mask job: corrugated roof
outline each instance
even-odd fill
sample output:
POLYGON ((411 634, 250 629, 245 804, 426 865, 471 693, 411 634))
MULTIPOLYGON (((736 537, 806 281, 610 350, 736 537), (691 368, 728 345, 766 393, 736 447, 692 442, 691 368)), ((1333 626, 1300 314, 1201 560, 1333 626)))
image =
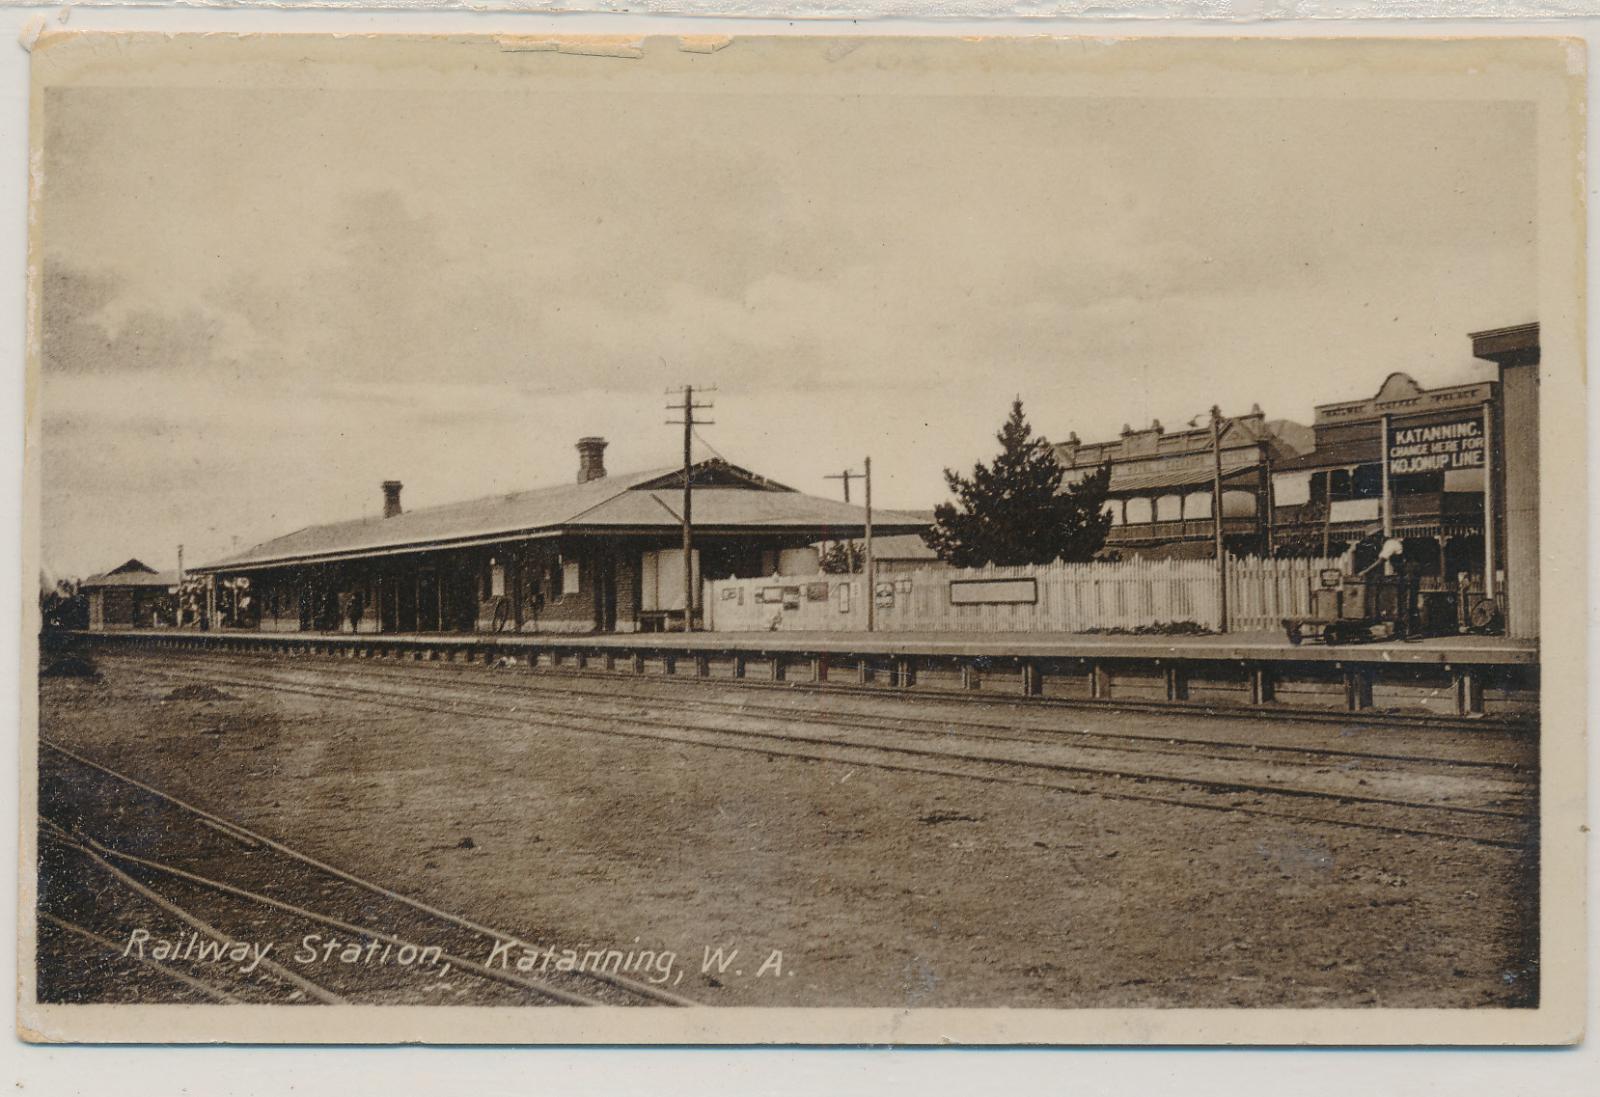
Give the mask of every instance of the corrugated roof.
POLYGON ((198 568, 205 571, 266 562, 360 552, 556 527, 633 487, 672 473, 670 467, 477 499, 408 511, 390 518, 374 515, 343 522, 307 527, 198 568))
POLYGON ((101 588, 169 588, 178 585, 176 572, 116 571, 88 577, 80 585, 80 589, 101 588))
MULTIPOLYGON (((195 569, 213 571, 324 558, 350 558, 368 554, 504 537, 642 527, 677 528, 682 494, 668 487, 650 491, 656 481, 670 481, 677 470, 669 468, 619 475, 409 511, 390 518, 375 516, 302 529, 195 569)), ((722 462, 702 462, 704 468, 722 478, 748 479, 749 487, 698 486, 694 494, 694 525, 818 529, 820 537, 836 527, 843 533, 864 525, 864 509, 796 492, 722 462)), ((898 531, 918 529, 927 524, 911 516, 884 513, 873 522, 898 531)))
MULTIPOLYGON (((865 510, 855 505, 794 492, 776 492, 724 487, 696 488, 692 502, 692 518, 696 527, 747 526, 761 528, 785 527, 854 530, 864 527, 865 510)), ((563 525, 573 529, 674 525, 681 521, 681 491, 666 490, 634 490, 622 492, 563 525)), ((920 529, 929 523, 914 516, 875 510, 874 529, 920 529)))

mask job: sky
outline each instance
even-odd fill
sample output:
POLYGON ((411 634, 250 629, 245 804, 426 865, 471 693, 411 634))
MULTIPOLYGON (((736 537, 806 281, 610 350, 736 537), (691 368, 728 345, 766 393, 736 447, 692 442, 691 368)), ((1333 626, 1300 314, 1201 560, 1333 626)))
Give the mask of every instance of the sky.
POLYGON ((168 569, 182 541, 190 565, 307 525, 381 511, 380 481, 401 479, 409 508, 572 480, 579 436, 604 435, 613 473, 674 464, 681 450, 666 391, 685 382, 717 386, 697 453, 714 453, 803 491, 837 496, 835 473, 872 456, 877 504, 921 510, 947 498, 941 470, 988 458, 1014 395, 1041 435, 1099 440, 1158 418, 1171 429, 1213 405, 1310 422, 1314 404, 1371 395, 1394 369, 1430 385, 1489 379, 1466 333, 1537 319, 1534 112, 1519 102, 1313 95, 1294 72, 1236 95, 942 93, 925 79, 894 90, 819 77, 805 85, 672 83, 645 95, 625 60, 566 81, 561 59, 537 58, 527 73, 455 87, 378 72, 270 82, 247 76, 52 88, 47 94, 38 204, 43 565, 55 575, 85 575, 135 557, 168 569))

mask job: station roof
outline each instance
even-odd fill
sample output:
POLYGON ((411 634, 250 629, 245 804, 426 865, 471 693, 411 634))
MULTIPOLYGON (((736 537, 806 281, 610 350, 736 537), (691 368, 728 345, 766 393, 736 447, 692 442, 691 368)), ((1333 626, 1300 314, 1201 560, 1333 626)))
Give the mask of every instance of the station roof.
MULTIPOLYGON (((668 468, 619 475, 408 511, 388 518, 376 516, 304 528, 194 569, 209 572, 353 559, 369 556, 567 535, 666 534, 681 527, 682 469, 668 468)), ((819 538, 860 536, 866 520, 863 507, 804 494, 716 458, 693 465, 693 525, 700 532, 792 533, 819 538)), ((873 526, 888 533, 916 532, 929 524, 915 515, 876 511, 873 526)))
POLYGON ((176 586, 178 582, 176 573, 156 571, 137 559, 130 559, 118 567, 104 573, 88 577, 80 583, 80 589, 103 588, 165 588, 176 586))

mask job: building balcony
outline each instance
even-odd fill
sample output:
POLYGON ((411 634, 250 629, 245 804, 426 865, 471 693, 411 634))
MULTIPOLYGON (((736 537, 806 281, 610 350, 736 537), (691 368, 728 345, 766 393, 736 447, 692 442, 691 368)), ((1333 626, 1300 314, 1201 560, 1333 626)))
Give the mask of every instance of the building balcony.
MULTIPOLYGON (((1482 523, 1484 513, 1482 496, 1477 493, 1450 493, 1396 495, 1393 499, 1393 521, 1406 523, 1433 522, 1449 525, 1482 523)), ((1282 528, 1308 523, 1320 526, 1325 519, 1323 506, 1308 503, 1276 507, 1274 514, 1276 525, 1282 528)), ((1361 501, 1372 504, 1359 518, 1341 515, 1338 503, 1326 519, 1333 527, 1370 525, 1381 523, 1381 502, 1376 499, 1361 501)))
MULTIPOLYGON (((1215 535, 1213 522, 1209 517, 1199 519, 1173 520, 1126 524, 1113 526, 1107 535, 1107 545, 1125 545, 1177 541, 1200 541, 1213 539, 1215 535)), ((1261 532, 1261 523, 1255 517, 1232 517, 1223 519, 1224 535, 1254 535, 1261 532)))

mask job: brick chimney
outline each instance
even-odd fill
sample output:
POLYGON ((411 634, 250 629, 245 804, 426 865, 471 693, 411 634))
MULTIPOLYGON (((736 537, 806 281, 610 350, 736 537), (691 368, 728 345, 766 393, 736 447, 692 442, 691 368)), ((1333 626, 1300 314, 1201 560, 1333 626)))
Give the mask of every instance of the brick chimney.
POLYGON ((580 438, 576 445, 580 460, 577 479, 579 484, 606 477, 603 455, 608 443, 604 438, 595 436, 580 438))
POLYGON ((402 511, 401 498, 402 482, 394 480, 388 480, 381 483, 384 495, 384 504, 383 515, 386 519, 400 515, 402 511))

